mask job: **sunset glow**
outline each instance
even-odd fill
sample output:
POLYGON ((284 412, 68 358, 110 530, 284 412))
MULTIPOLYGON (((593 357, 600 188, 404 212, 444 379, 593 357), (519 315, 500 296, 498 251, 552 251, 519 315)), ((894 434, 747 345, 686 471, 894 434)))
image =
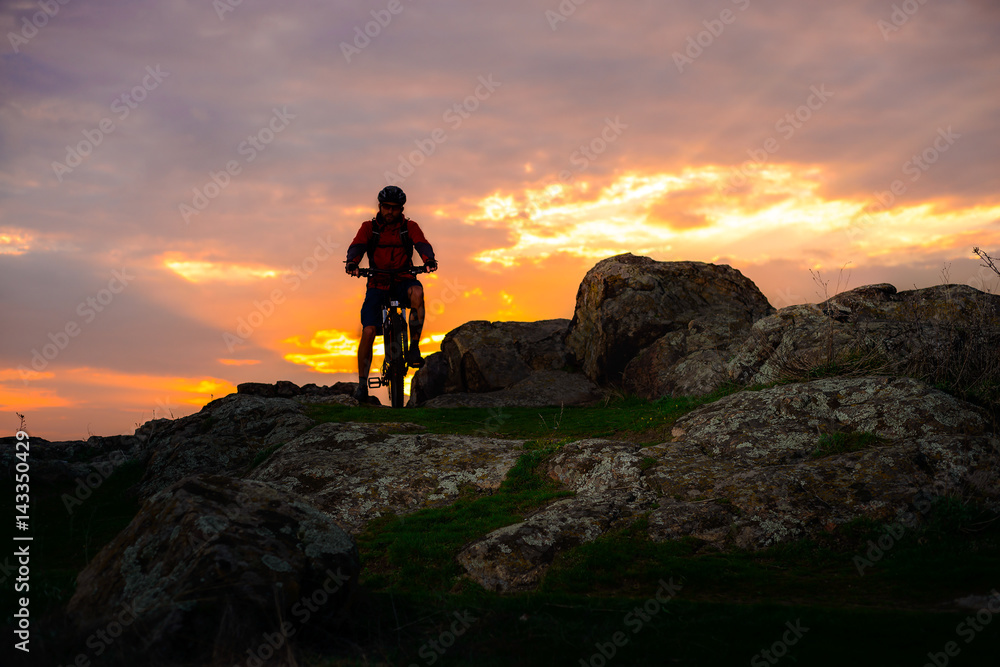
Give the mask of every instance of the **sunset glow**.
MULTIPOLYGON (((596 262, 620 253, 731 265, 753 281, 776 308, 825 298, 812 271, 844 289, 888 281, 903 290, 951 281, 1000 292, 1000 281, 971 253, 974 246, 1000 256, 1000 114, 996 114, 1000 66, 1000 9, 985 2, 917 3, 904 24, 884 29, 899 2, 828 3, 573 2, 573 12, 551 22, 559 3, 409 3, 362 48, 344 50, 373 19, 372 3, 234 3, 152 2, 69 3, 28 38, 20 33, 39 10, 34 1, 0 5, 0 32, 8 36, 0 70, 0 286, 5 316, 0 345, 0 400, 9 433, 21 412, 34 435, 54 439, 129 432, 153 416, 187 415, 245 382, 354 383, 365 281, 346 276, 343 261, 361 223, 376 214, 376 192, 393 182, 408 194, 404 214, 418 223, 435 251, 439 272, 421 276, 425 298, 424 357, 438 350, 445 334, 470 321, 572 319, 579 282, 596 262), (725 6, 738 18, 715 35, 704 31, 725 6), (699 53, 676 58, 700 38, 699 53)), ((381 342, 376 339, 373 370, 381 368, 381 342)))

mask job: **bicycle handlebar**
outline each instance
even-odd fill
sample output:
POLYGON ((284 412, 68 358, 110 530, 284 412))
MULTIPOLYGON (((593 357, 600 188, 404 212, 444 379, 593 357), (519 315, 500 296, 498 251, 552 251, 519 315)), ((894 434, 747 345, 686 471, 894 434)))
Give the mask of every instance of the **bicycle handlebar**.
POLYGON ((358 277, 371 277, 374 275, 389 275, 416 274, 427 273, 429 269, 425 266, 396 269, 390 269, 358 268, 358 277))

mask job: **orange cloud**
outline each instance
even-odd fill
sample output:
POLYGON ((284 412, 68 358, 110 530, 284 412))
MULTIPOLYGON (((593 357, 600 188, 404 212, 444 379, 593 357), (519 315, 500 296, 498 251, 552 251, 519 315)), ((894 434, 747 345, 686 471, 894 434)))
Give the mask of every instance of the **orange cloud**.
POLYGON ((245 283, 279 276, 283 272, 270 267, 249 265, 193 259, 188 259, 176 254, 172 254, 163 259, 163 265, 186 280, 193 283, 215 282, 236 283, 245 283))
POLYGON ((31 248, 35 237, 27 230, 11 228, 8 227, 0 229, 0 255, 20 255, 28 252, 31 248))
POLYGON ((897 248, 923 244, 961 234, 984 239, 993 235, 986 231, 1000 216, 1000 205, 948 209, 942 202, 916 202, 882 211, 872 210, 871 201, 827 199, 820 194, 825 178, 822 168, 791 164, 772 164, 745 175, 739 188, 732 187, 732 169, 709 166, 685 169, 679 173, 623 173, 602 188, 592 188, 586 183, 529 188, 516 194, 495 193, 478 202, 478 211, 469 217, 470 223, 509 230, 512 244, 481 251, 473 258, 482 264, 507 267, 538 262, 559 254, 594 260, 626 252, 668 258, 699 259, 707 262, 724 255, 740 263, 762 262, 774 257, 799 257, 805 248, 816 247, 828 255, 877 257, 897 248))

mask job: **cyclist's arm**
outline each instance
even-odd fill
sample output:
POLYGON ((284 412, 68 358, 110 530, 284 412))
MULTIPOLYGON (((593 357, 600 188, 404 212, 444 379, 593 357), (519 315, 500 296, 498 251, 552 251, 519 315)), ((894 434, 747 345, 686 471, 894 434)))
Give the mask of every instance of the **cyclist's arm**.
POLYGON ((414 245, 414 249, 418 252, 424 264, 435 263, 435 257, 433 249, 427 240, 422 231, 417 223, 411 220, 410 225, 408 229, 410 237, 414 245))
MULTIPOLYGON (((372 232, 371 221, 365 221, 361 226, 354 239, 347 250, 346 263, 349 267, 352 263, 355 265, 359 264, 366 252, 368 243, 372 232)), ((358 275, 353 271, 348 271, 353 275, 358 275)))

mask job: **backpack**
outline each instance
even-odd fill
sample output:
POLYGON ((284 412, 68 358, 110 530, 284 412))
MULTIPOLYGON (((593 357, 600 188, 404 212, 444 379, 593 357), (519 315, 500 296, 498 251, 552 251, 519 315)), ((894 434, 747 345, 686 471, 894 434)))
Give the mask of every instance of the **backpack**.
MULTIPOLYGON (((400 233, 401 241, 409 266, 413 266, 413 261, 412 256, 414 247, 408 231, 408 226, 409 220, 404 218, 403 224, 400 233)), ((374 268, 374 252, 378 244, 381 233, 381 230, 376 227, 376 218, 372 218, 372 233, 367 245, 366 252, 370 267, 374 268)))

